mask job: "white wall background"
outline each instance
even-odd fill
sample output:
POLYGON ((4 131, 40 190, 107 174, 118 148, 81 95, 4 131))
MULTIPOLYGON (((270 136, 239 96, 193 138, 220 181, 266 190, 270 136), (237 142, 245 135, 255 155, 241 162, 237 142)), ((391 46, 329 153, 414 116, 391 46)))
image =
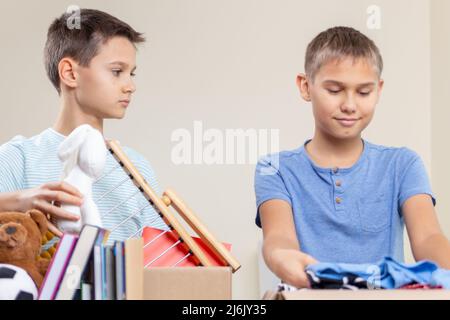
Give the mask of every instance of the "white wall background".
MULTIPOLYGON (((157 173, 162 189, 173 186, 218 238, 233 244, 233 252, 243 266, 233 277, 233 298, 238 299, 259 299, 257 245, 262 233, 254 224, 255 206, 253 187, 254 165, 174 165, 171 160, 171 133, 178 128, 185 128, 192 132, 194 119, 202 121, 205 129, 280 129, 280 149, 295 149, 313 134, 313 123, 309 105, 300 100, 295 84, 296 74, 303 71, 304 52, 308 43, 318 32, 335 25, 353 26, 374 39, 381 49, 385 62, 385 90, 373 122, 363 136, 377 144, 411 147, 421 155, 430 173, 433 165, 448 176, 450 172, 446 164, 432 161, 434 154, 441 156, 448 128, 443 122, 444 97, 448 100, 448 91, 439 80, 444 74, 433 74, 433 82, 439 90, 445 91, 431 108, 431 38, 435 47, 446 46, 449 53, 448 30, 438 39, 432 38, 430 16, 448 19, 450 9, 446 1, 438 1, 447 8, 444 13, 436 2, 430 14, 430 0, 369 1, 363 0, 318 1, 290 0, 230 0, 226 1, 212 0, 158 0, 144 1, 128 0, 125 7, 123 1, 0 1, 0 40, 1 89, 0 144, 19 133, 26 136, 34 135, 52 124, 58 111, 57 95, 46 77, 42 61, 42 51, 49 23, 71 4, 104 10, 124 20, 146 35, 148 40, 138 51, 137 90, 125 120, 106 122, 106 135, 138 150, 148 158, 157 173), (381 7, 381 30, 368 30, 366 10, 371 3, 381 7), (441 123, 439 131, 432 130, 432 119, 441 123)), ((434 185, 442 207, 449 209, 445 184, 434 185)), ((447 218, 443 227, 448 235, 450 222, 447 218)), ((440 62, 449 66, 443 55, 440 62)), ((432 69, 440 71, 441 63, 432 69)))
POLYGON ((449 61, 450 53, 450 1, 442 0, 432 1, 431 2, 431 67, 431 90, 432 96, 431 103, 432 107, 431 111, 432 119, 432 138, 431 142, 432 150, 432 176, 433 186, 437 199, 437 203, 436 207, 443 230, 449 239, 450 235, 450 201, 448 183, 450 180, 450 154, 448 146, 450 111, 448 106, 450 99, 450 81, 449 77, 450 71, 450 65, 449 61))

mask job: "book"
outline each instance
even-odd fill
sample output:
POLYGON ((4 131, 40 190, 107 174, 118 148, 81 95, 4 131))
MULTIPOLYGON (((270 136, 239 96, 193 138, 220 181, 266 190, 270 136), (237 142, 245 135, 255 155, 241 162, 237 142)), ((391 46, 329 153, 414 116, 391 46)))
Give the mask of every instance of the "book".
POLYGON ((81 285, 81 300, 92 300, 92 294, 91 296, 92 290, 92 285, 89 283, 85 283, 84 281, 81 285))
POLYGON ((102 300, 106 300, 107 298, 106 271, 106 248, 102 243, 101 248, 101 287, 102 293, 101 298, 102 300))
POLYGON ((38 296, 38 300, 50 300, 54 299, 56 294, 58 290, 67 266, 78 239, 78 236, 73 234, 64 234, 63 236, 57 245, 55 254, 53 256, 50 263, 38 296))
POLYGON ((94 276, 93 274, 94 279, 93 284, 94 290, 93 298, 96 300, 103 300, 103 287, 102 285, 103 281, 102 277, 103 263, 104 263, 102 259, 103 243, 106 239, 108 235, 108 230, 101 229, 99 234, 96 240, 95 245, 93 251, 93 270, 94 276))
POLYGON ((124 269, 125 264, 124 247, 124 242, 120 241, 116 241, 114 245, 115 268, 115 272, 116 294, 116 300, 125 300, 125 267, 124 269))
MULTIPOLYGON (((181 242, 171 249, 168 249, 178 241, 178 239, 172 230, 167 232, 161 229, 150 227, 145 227, 142 234, 144 245, 144 266, 151 267, 169 267, 176 266, 180 267, 197 266, 196 259, 191 255, 185 258, 189 252, 181 242), (154 238, 155 240, 151 242, 154 238), (169 250, 165 253, 163 252, 169 250)), ((199 246, 213 266, 223 266, 224 264, 201 238, 193 236, 193 239, 199 246)), ((227 243, 222 243, 229 252, 231 249, 231 244, 227 243)))
POLYGON ((95 300, 102 300, 102 248, 101 244, 99 244, 94 246, 93 256, 94 272, 94 296, 95 300))
POLYGON ((92 252, 89 259, 88 264, 84 271, 82 275, 80 288, 80 292, 79 299, 84 300, 92 300, 94 295, 94 271, 93 256, 93 252, 92 252))
POLYGON ((115 300, 115 289, 116 291, 115 284, 115 261, 114 257, 113 248, 112 246, 106 246, 104 247, 105 251, 105 278, 106 296, 106 300, 115 300))
MULTIPOLYGON (((87 265, 95 244, 98 236, 102 234, 101 228, 89 225, 85 225, 82 229, 72 255, 66 269, 65 273, 58 291, 55 297, 58 300, 72 300, 77 290, 80 290, 80 280, 87 265)), ((106 237, 104 237, 105 241, 107 237, 107 233, 105 233, 106 237)))

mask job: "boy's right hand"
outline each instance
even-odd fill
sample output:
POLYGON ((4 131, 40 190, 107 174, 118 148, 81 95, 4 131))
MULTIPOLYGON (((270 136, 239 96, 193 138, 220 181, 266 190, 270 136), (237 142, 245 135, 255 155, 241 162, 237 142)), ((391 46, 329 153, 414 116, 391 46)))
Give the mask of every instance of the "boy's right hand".
MULTIPOLYGON (((57 219, 66 219, 76 221, 80 218, 65 210, 62 209, 57 205, 63 203, 72 205, 81 206, 82 202, 82 194, 74 187, 65 182, 50 182, 35 188, 22 190, 17 192, 17 205, 18 211, 25 212, 31 209, 37 209, 43 212, 49 218, 53 221, 57 219)), ((54 226, 49 220, 48 225, 49 230, 57 236, 61 237, 63 233, 54 226)))
POLYGON ((290 285, 294 286, 298 288, 310 288, 310 284, 307 276, 305 270, 306 266, 317 263, 319 262, 311 256, 302 252, 298 250, 292 249, 276 249, 272 255, 272 260, 275 265, 277 270, 276 274, 280 277, 282 281, 290 285))

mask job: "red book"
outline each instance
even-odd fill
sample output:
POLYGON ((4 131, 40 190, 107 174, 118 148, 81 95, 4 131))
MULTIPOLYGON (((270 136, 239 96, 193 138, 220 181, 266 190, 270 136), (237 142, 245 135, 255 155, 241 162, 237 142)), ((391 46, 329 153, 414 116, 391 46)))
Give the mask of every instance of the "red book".
MULTIPOLYGON (((142 235, 144 243, 144 266, 153 267, 170 267, 175 265, 179 261, 185 257, 188 252, 185 245, 183 243, 179 243, 157 259, 155 259, 178 241, 178 239, 172 230, 160 235, 165 231, 163 230, 151 227, 145 227, 142 235), (149 242, 159 236, 160 237, 150 243, 149 242), (152 263, 148 265, 151 261, 152 263)), ((200 247, 210 262, 215 266, 225 266, 222 262, 208 247, 200 237, 192 237, 194 240, 200 247)), ((177 266, 182 267, 196 266, 197 265, 192 255, 189 256, 189 257, 181 261, 177 266)), ((226 249, 230 251, 231 249, 231 244, 223 243, 226 249)))

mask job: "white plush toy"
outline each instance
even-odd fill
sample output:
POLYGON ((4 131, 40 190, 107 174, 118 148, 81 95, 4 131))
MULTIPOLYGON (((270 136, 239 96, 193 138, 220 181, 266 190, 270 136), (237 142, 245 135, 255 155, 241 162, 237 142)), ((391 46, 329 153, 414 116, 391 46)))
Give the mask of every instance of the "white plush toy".
POLYGON ((83 203, 80 207, 72 205, 62 204, 60 208, 82 217, 77 221, 73 221, 62 219, 57 221, 58 228, 64 233, 79 233, 83 225, 88 224, 102 227, 101 217, 97 207, 92 198, 92 185, 94 181, 100 177, 106 162, 107 150, 103 136, 99 131, 86 124, 76 127, 72 132, 61 144, 59 148, 58 155, 59 159, 63 162, 64 170, 62 179, 66 182, 75 187, 83 194, 83 203))

